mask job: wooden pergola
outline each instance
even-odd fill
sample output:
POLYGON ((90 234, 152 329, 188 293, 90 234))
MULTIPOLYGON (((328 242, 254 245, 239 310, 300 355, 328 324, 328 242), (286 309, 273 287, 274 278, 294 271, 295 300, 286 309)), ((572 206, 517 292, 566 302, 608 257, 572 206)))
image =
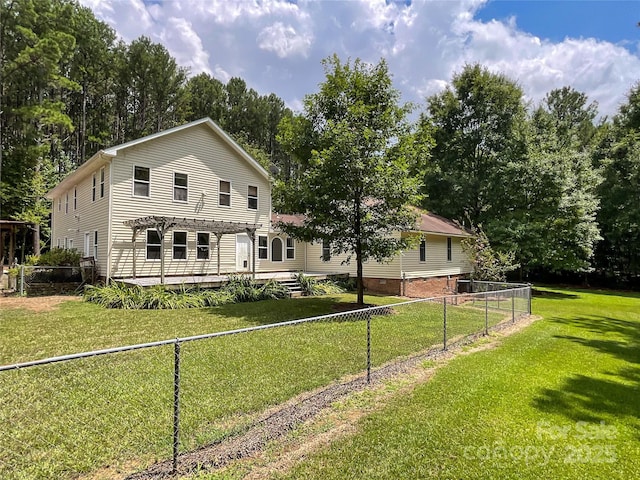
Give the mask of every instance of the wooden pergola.
POLYGON ((128 220, 122 223, 131 228, 133 232, 132 236, 133 252, 133 278, 136 278, 136 241, 140 232, 150 229, 155 229, 158 233, 160 240, 161 284, 165 284, 164 253, 164 237, 167 232, 174 229, 178 229, 190 231, 196 231, 211 232, 216 236, 217 242, 217 275, 220 275, 220 240, 224 234, 231 234, 246 233, 249 237, 251 241, 252 251, 252 275, 255 276, 255 231, 263 225, 257 224, 199 219, 191 219, 175 217, 157 216, 147 216, 132 220, 128 220))
POLYGON ((27 228, 34 225, 31 223, 22 221, 10 220, 0 220, 0 267, 6 260, 9 265, 12 265, 15 259, 17 242, 16 237, 19 230, 27 228), (8 236, 8 249, 5 248, 5 240, 8 236))

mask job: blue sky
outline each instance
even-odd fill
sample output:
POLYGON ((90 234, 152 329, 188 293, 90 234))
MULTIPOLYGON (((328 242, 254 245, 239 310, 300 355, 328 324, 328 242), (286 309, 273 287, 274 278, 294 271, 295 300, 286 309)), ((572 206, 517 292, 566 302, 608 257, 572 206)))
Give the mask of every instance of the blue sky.
POLYGON ((181 66, 189 67, 191 74, 205 72, 225 82, 238 75, 261 94, 276 93, 294 110, 300 110, 304 94, 314 93, 324 76, 320 60, 335 53, 342 58, 357 58, 374 63, 385 57, 403 99, 424 108, 425 98, 444 89, 454 73, 471 63, 479 63, 518 82, 530 104, 535 105, 552 89, 569 85, 587 94, 592 101, 598 101, 601 116, 615 114, 630 88, 640 80, 639 41, 640 2, 592 1, 564 1, 410 0, 332 0, 79 0, 114 28, 125 42, 144 35, 165 45, 181 66))
POLYGON ((562 41, 565 37, 582 38, 591 37, 616 43, 624 43, 635 44, 640 38, 640 29, 637 25, 640 20, 640 1, 578 1, 574 0, 556 1, 542 0, 534 1, 526 0, 520 1, 492 0, 477 11, 476 18, 483 21, 488 21, 494 19, 506 21, 510 16, 516 16, 517 27, 536 36, 554 41, 562 41))

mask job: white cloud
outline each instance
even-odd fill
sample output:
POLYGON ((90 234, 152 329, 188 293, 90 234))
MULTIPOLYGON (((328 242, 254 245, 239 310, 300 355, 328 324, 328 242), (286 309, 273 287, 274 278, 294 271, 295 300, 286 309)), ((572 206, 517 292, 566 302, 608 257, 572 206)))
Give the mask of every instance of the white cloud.
POLYGON ((415 0, 408 6, 403 2, 369 1, 278 1, 178 0, 145 4, 142 0, 81 0, 100 17, 113 26, 121 37, 130 42, 142 34, 163 43, 180 64, 191 68, 191 73, 210 72, 224 82, 233 76, 242 76, 249 86, 264 94, 275 92, 291 107, 299 108, 303 95, 317 91, 317 85, 324 78, 320 60, 336 52, 340 57, 374 62, 386 57, 396 85, 407 99, 424 105, 424 97, 441 90, 464 64, 478 62, 492 70, 502 72, 519 82, 530 100, 537 102, 551 89, 569 85, 588 94, 591 100, 598 100, 602 114, 613 114, 629 89, 640 76, 640 59, 633 45, 618 45, 594 39, 568 39, 555 43, 520 30, 516 18, 500 21, 482 22, 474 19, 475 13, 484 4, 484 0, 445 1, 415 0))
POLYGON ((312 36, 297 33, 294 27, 290 25, 285 25, 281 22, 277 22, 272 25, 266 27, 258 34, 257 39, 258 45, 261 49, 274 52, 278 57, 283 58, 296 55, 306 57, 313 40, 312 36))

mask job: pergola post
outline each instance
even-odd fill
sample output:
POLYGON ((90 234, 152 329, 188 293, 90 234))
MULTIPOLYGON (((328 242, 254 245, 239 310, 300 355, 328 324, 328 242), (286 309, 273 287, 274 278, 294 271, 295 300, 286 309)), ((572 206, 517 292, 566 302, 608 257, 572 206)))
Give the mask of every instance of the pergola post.
POLYGON ((255 247, 255 230, 253 229, 246 229, 246 232, 249 237, 251 241, 252 249, 252 277, 255 281, 256 272, 256 268, 255 247))
POLYGON ((160 225, 157 225, 156 228, 160 238, 160 257, 161 263, 160 261, 161 275, 161 285, 165 285, 165 263, 164 238, 166 230, 164 222, 160 225))
POLYGON ((133 269, 133 279, 136 279, 136 257, 137 253, 136 248, 136 241, 140 230, 134 228, 133 231, 132 239, 133 255, 132 259, 133 269))
POLYGON ((222 236, 223 235, 219 233, 215 233, 215 234, 217 241, 216 245, 217 255, 217 275, 220 276, 220 262, 221 264, 220 255, 220 244, 222 236))

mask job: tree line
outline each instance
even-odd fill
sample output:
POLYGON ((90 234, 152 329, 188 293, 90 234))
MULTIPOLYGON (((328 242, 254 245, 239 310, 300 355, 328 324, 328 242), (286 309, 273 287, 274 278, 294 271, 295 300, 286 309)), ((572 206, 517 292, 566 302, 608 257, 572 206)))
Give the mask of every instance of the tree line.
MULTIPOLYGON (((384 150, 387 164, 365 175, 384 175, 400 166, 409 176, 412 202, 468 226, 482 227, 497 252, 513 252, 523 277, 544 272, 596 272, 606 277, 633 281, 640 276, 640 87, 635 85, 615 116, 598 120, 597 104, 569 86, 549 92, 540 104, 531 105, 516 81, 478 65, 469 65, 454 75, 447 90, 427 98, 417 122, 406 120, 412 106, 400 104, 384 60, 370 71, 361 63, 343 65, 336 57, 325 61, 334 68, 319 93, 307 96, 304 112, 292 113, 277 95, 261 95, 237 77, 223 83, 207 74, 191 76, 162 46, 143 36, 129 43, 118 40, 115 31, 73 0, 3 0, 0 4, 0 166, 1 217, 26 220, 46 226, 49 209, 43 193, 98 150, 206 116, 212 118, 276 176, 280 188, 275 194, 282 210, 291 209, 293 200, 281 194, 302 184, 320 159, 318 152, 330 151, 338 182, 339 157, 364 152, 368 140, 372 146, 366 155, 374 156, 384 150), (363 117, 372 136, 360 137, 345 122, 358 126, 363 117), (398 123, 390 127, 373 114, 396 115, 398 123), (361 87, 347 85, 351 75, 360 76, 361 87), (345 110, 344 102, 358 103, 362 111, 345 110), (377 136, 384 127, 393 133, 387 139, 377 136)), ((369 205, 365 218, 377 206, 369 205)))

